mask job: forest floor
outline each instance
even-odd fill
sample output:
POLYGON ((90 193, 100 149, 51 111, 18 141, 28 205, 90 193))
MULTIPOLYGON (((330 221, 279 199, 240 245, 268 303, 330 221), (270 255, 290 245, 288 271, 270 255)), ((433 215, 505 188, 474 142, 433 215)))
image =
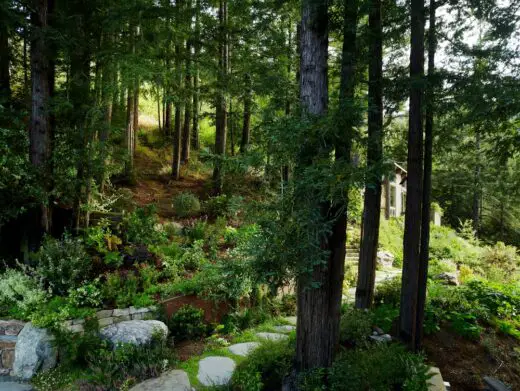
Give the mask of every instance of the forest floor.
POLYGON ((144 206, 151 204, 155 204, 157 208, 157 213, 161 220, 168 220, 173 218, 175 214, 172 205, 172 200, 174 196, 183 192, 190 192, 195 194, 201 199, 207 198, 207 185, 210 173, 199 165, 191 165, 183 166, 181 170, 181 178, 178 182, 171 178, 171 163, 172 159, 171 148, 165 148, 153 149, 142 145, 137 147, 134 161, 136 177, 133 184, 127 185, 128 189, 132 192, 133 198, 137 205, 144 206))
POLYGON ((487 330, 481 340, 473 341, 456 334, 445 325, 439 332, 425 337, 424 348, 429 361, 439 367, 444 380, 450 382, 452 391, 470 391, 483 390, 482 377, 488 376, 502 379, 511 385, 513 390, 520 390, 520 347, 518 341, 511 337, 503 335, 487 330))

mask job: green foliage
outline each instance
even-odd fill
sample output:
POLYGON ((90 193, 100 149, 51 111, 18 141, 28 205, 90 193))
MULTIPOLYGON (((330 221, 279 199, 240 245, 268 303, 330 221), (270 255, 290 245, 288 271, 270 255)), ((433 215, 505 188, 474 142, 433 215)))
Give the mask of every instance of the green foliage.
POLYGON ((69 290, 69 300, 71 304, 77 307, 89 307, 94 308, 99 307, 102 303, 102 292, 100 288, 99 277, 91 282, 84 284, 77 288, 69 290))
POLYGON ((449 259, 459 264, 473 265, 477 263, 480 251, 480 248, 469 241, 462 238, 451 228, 444 226, 437 226, 431 225, 430 244, 430 254, 432 258, 441 259, 449 259))
POLYGON ((126 308, 133 304, 134 298, 137 296, 139 287, 139 281, 135 272, 130 271, 124 274, 119 272, 109 273, 105 275, 106 280, 103 286, 103 297, 107 300, 115 304, 118 308, 126 308))
POLYGON ((154 205, 149 205, 142 208, 138 208, 133 212, 125 216, 123 220, 123 225, 122 232, 124 233, 126 242, 138 245, 149 245, 160 244, 165 241, 165 233, 158 229, 158 219, 155 213, 156 210, 154 205))
POLYGON ((486 247, 482 253, 480 258, 482 266, 488 275, 493 269, 502 271, 503 275, 502 281, 507 280, 507 277, 513 275, 517 269, 520 261, 515 247, 506 245, 502 242, 498 242, 493 246, 486 247))
POLYGON ((173 197, 173 207, 176 215, 182 218, 197 215, 201 209, 201 205, 199 200, 195 194, 188 192, 183 192, 173 197))
POLYGON ((380 304, 373 310, 374 324, 382 329, 387 332, 391 331, 394 321, 398 318, 399 314, 399 309, 392 305, 386 304, 380 304))
POLYGON ((85 250, 82 240, 74 238, 69 235, 65 234, 60 241, 46 235, 40 250, 35 254, 36 262, 35 273, 41 279, 43 283, 49 286, 55 294, 66 294, 70 288, 79 287, 83 281, 87 280, 92 267, 92 262, 85 250))
POLYGON ((87 247, 92 249, 102 255, 106 265, 117 268, 123 264, 123 258, 118 250, 118 246, 122 244, 122 240, 116 235, 112 231, 110 227, 110 222, 106 219, 102 219, 98 225, 90 227, 86 230, 85 237, 85 243, 87 247))
POLYGON ((232 218, 236 216, 242 206, 243 197, 236 196, 222 195, 211 197, 211 198, 204 202, 204 210, 207 215, 211 218, 223 217, 228 218, 232 218))
POLYGON ((193 242, 191 247, 186 248, 180 259, 180 264, 187 270, 193 271, 200 270, 203 265, 207 264, 206 254, 203 247, 205 243, 201 240, 197 240, 193 242))
POLYGON ((392 218, 388 220, 382 218, 380 223, 379 242, 379 246, 390 252, 394 255, 394 266, 398 267, 402 266, 403 257, 402 246, 403 248, 404 220, 401 218, 392 218))
POLYGON ((340 339, 342 343, 355 346, 363 346, 366 341, 368 336, 372 334, 373 318, 373 314, 367 311, 350 308, 341 316, 340 331, 340 339))
POLYGON ((376 288, 374 298, 374 302, 379 305, 384 303, 390 305, 397 307, 400 303, 401 291, 401 277, 393 277, 395 278, 385 280, 380 283, 376 288))
POLYGON ((174 337, 176 341, 185 340, 194 340, 199 339, 205 336, 209 329, 204 320, 204 312, 203 310, 190 305, 184 305, 175 313, 171 317, 168 322, 168 326, 172 336, 174 337))
POLYGON ((125 385, 139 382, 148 378, 157 377, 173 365, 176 361, 172 351, 167 346, 165 341, 156 337, 151 344, 143 346, 138 346, 130 344, 119 345, 115 350, 106 345, 99 349, 91 351, 86 355, 87 367, 87 380, 78 382, 79 386, 87 384, 91 386, 101 387, 103 389, 118 390, 125 385))
POLYGON ((53 330, 59 330, 63 321, 74 319, 85 319, 94 315, 95 310, 91 308, 81 308, 76 306, 67 299, 59 296, 55 296, 46 303, 43 303, 32 312, 29 317, 35 326, 45 328, 49 328, 53 330))
POLYGON ((0 315, 11 313, 12 315, 17 314, 23 318, 25 318, 33 311, 47 301, 49 293, 45 291, 42 286, 33 279, 21 271, 9 268, 2 274, 0 274, 0 315))
POLYGON ((186 237, 190 240, 188 241, 193 242, 199 240, 204 240, 206 236, 206 232, 208 225, 207 221, 198 220, 194 222, 192 226, 190 226, 186 227, 186 237))
POLYGON ((395 389, 400 389, 410 391, 426 391, 429 367, 425 365, 423 357, 407 352, 402 346, 395 344, 376 344, 367 349, 347 350, 335 360, 329 374, 329 389, 335 391, 365 390, 384 391, 395 389))
POLYGON ((67 386, 71 385, 75 379, 75 374, 72 373, 70 369, 62 365, 57 367, 46 371, 41 371, 36 374, 31 381, 32 386, 38 391, 54 391, 63 389, 67 386))
POLYGON ((252 352, 248 356, 245 360, 238 364, 231 381, 233 389, 238 391, 269 390, 279 389, 282 383, 283 378, 289 373, 295 353, 294 340, 290 339, 283 341, 267 341, 252 352))

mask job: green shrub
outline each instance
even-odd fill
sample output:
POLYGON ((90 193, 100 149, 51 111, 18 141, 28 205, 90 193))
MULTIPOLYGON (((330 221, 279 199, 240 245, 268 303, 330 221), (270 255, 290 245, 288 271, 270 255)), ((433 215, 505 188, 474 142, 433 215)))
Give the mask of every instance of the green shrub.
POLYGON ((233 389, 239 391, 250 391, 273 390, 280 389, 283 379, 289 372, 291 368, 295 352, 295 344, 293 339, 289 338, 288 340, 282 341, 267 341, 252 352, 249 355, 245 360, 238 364, 231 381, 233 389))
POLYGON ((128 307, 132 304, 134 296, 136 296, 138 292, 139 281, 135 273, 131 271, 126 273, 115 272, 106 274, 105 276, 106 280, 103 286, 103 294, 104 298, 113 303, 119 308, 124 308, 128 307))
POLYGON ((443 259, 450 259, 459 264, 476 265, 479 261, 480 248, 469 241, 462 238, 451 228, 444 226, 439 226, 431 225, 430 242, 430 254, 432 258, 443 259))
POLYGON ((177 243, 173 242, 166 245, 157 246, 153 246, 149 249, 160 258, 164 269, 164 274, 166 277, 173 278, 177 277, 179 273, 181 264, 181 258, 184 252, 183 248, 177 243))
POLYGON ((392 328, 394 321, 398 318, 399 314, 399 309, 392 305, 386 304, 381 304, 374 308, 373 313, 373 323, 380 328, 386 332, 390 332, 392 328))
POLYGON ((184 192, 177 195, 173 198, 173 207, 176 215, 182 218, 197 215, 201 209, 201 205, 199 200, 195 194, 188 192, 184 192))
POLYGON ((95 308, 100 306, 102 302, 102 294, 101 290, 99 286, 99 279, 95 279, 94 281, 84 284, 77 288, 69 290, 69 300, 71 304, 77 307, 90 307, 95 308))
POLYGON ((163 339, 156 337, 151 344, 143 346, 138 346, 131 344, 120 345, 115 350, 105 344, 101 349, 91 351, 86 355, 87 367, 87 376, 85 380, 79 381, 77 385, 83 390, 82 386, 96 386, 96 389, 119 390, 126 386, 142 381, 149 378, 157 377, 173 365, 176 361, 174 354, 168 347, 163 339))
POLYGON ((9 268, 2 274, 0 274, 0 314, 12 314, 17 313, 25 319, 34 309, 46 302, 48 298, 48 293, 43 289, 41 285, 21 271, 9 268))
POLYGON ((367 311, 350 308, 341 316, 340 331, 340 338, 341 342, 356 346, 362 346, 367 340, 368 336, 372 334, 373 318, 373 314, 367 311))
POLYGON ((186 269, 191 271, 195 271, 200 269, 203 265, 207 263, 206 255, 203 248, 204 244, 203 240, 196 240, 191 247, 186 248, 180 259, 180 264, 186 269))
POLYGON ((123 231, 125 235, 125 239, 127 243, 139 245, 151 245, 164 243, 166 238, 165 232, 159 229, 158 219, 156 213, 156 209, 154 205, 149 205, 142 208, 138 208, 133 212, 124 216, 123 223, 123 231))
POLYGON ((402 252, 403 242, 404 222, 403 218, 392 218, 388 220, 382 218, 380 224, 379 241, 379 245, 381 248, 390 252, 394 255, 394 266, 398 267, 402 266, 403 256, 403 250, 402 252))
POLYGON ((376 344, 365 350, 358 349, 346 351, 335 360, 329 374, 329 390, 334 391, 371 390, 378 391, 384 391, 398 389, 409 391, 426 391, 429 367, 424 364, 423 357, 407 352, 402 346, 395 344, 376 344))
POLYGON ((52 289, 53 293, 63 295, 67 293, 69 289, 79 287, 83 281, 88 279, 92 266, 92 262, 89 256, 86 252, 81 240, 65 234, 61 240, 57 240, 49 236, 45 236, 42 246, 36 255, 36 264, 35 271, 37 276, 52 289))
POLYGON ((204 240, 206 236, 206 232, 208 225, 206 221, 198 220, 191 225, 192 226, 187 226, 185 229, 185 233, 190 242, 194 242, 198 240, 204 240))
POLYGON ((516 249, 515 247, 506 245, 502 242, 498 242, 492 247, 486 247, 481 255, 481 259, 482 267, 487 271, 494 268, 497 268, 507 274, 512 274, 517 269, 519 260, 516 249))
POLYGON ((190 305, 184 305, 174 314, 173 314, 168 323, 169 330, 176 340, 193 340, 201 338, 207 334, 208 328, 204 321, 204 312, 203 310, 190 305))
POLYGON ((122 244, 122 240, 116 235, 112 231, 110 227, 110 222, 106 219, 102 219, 97 226, 87 228, 85 236, 85 242, 86 246, 102 255, 106 265, 118 268, 123 262, 123 258, 118 250, 118 246, 122 244))
POLYGON ((393 277, 395 278, 385 280, 378 285, 375 292, 374 298, 374 302, 379 305, 380 304, 387 304, 395 306, 399 306, 401 293, 401 277, 393 277))
POLYGON ((43 328, 49 328, 55 331, 60 329, 63 321, 73 319, 85 319, 95 315, 95 310, 91 308, 85 308, 77 307, 67 298, 57 296, 48 301, 50 302, 40 304, 30 315, 30 319, 35 326, 43 328))
POLYGON ((228 218, 232 218, 236 216, 242 206, 243 198, 238 196, 221 195, 213 197, 204 202, 204 210, 207 215, 211 218, 224 217, 228 218))

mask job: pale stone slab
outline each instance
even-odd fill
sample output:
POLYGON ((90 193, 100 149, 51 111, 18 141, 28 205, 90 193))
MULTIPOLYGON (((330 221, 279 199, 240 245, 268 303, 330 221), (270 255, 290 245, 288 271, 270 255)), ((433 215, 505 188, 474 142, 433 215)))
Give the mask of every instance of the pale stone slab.
POLYGON ((247 342, 245 343, 241 343, 232 345, 228 347, 229 351, 235 355, 244 356, 244 357, 250 354, 253 350, 257 348, 260 344, 256 342, 247 342))
POLYGON ((159 378, 150 379, 138 384, 130 389, 130 391, 190 391, 192 390, 188 376, 186 372, 181 370, 173 370, 162 374, 159 378))
POLYGON ((218 386, 227 385, 231 379, 231 378, 236 366, 235 362, 231 359, 227 357, 220 357, 217 356, 213 357, 206 357, 199 362, 199 369, 197 378, 202 385, 207 386, 218 386))
POLYGON ((33 389, 30 384, 14 382, 0 382, 0 390, 3 391, 32 391, 33 389))
POLYGON ((428 381, 428 391, 446 391, 446 388, 441 374, 439 368, 435 367, 431 367, 429 372, 432 376, 428 381))
POLYGON ((278 332, 284 333, 291 332, 295 330, 296 330, 296 326, 290 325, 281 325, 277 326, 272 327, 278 332))
POLYGON ((296 325, 297 323, 297 317, 295 316, 291 316, 283 318, 289 323, 293 325, 296 325))
POLYGON ((273 341, 277 341, 287 339, 288 337, 287 335, 278 333, 262 332, 258 333, 257 332, 256 336, 262 339, 273 341))

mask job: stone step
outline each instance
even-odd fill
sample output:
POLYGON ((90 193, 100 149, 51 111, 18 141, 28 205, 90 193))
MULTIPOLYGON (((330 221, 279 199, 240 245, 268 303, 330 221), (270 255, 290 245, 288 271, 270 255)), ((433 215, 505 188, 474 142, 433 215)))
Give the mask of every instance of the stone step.
POLYGON ((199 368, 197 378, 202 385, 209 387, 213 387, 224 386, 228 384, 236 367, 236 363, 231 359, 227 357, 211 356, 203 359, 199 362, 199 368))
POLYGON ((130 389, 130 391, 190 391, 192 390, 188 376, 186 372, 181 370, 174 370, 167 372, 156 378, 150 379, 138 384, 130 389))
POLYGON ((285 339, 289 338, 288 337, 287 335, 279 333, 261 332, 257 333, 256 332, 256 336, 261 339, 272 341, 277 341, 285 339))
POLYGON ((245 343, 240 343, 229 346, 228 349, 231 353, 236 355, 243 356, 243 357, 247 356, 254 350, 260 346, 260 343, 256 342, 247 342, 245 343))

